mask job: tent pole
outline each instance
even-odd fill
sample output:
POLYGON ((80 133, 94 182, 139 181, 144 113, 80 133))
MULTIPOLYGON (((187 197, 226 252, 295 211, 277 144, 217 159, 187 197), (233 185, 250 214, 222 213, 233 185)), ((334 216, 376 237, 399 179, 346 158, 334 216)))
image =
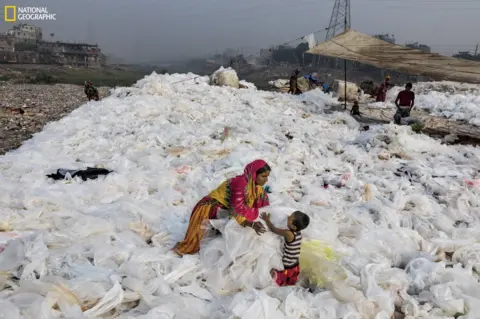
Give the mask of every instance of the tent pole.
MULTIPOLYGON (((347 109, 347 61, 348 60, 344 59, 344 81, 345 79, 344 86, 344 107, 346 111, 347 109)), ((347 12, 349 12, 349 1, 345 1, 345 5, 344 22, 344 32, 348 31, 347 30, 348 24, 347 16, 347 12)))
POLYGON ((345 82, 344 91, 344 107, 346 111, 347 109, 347 61, 348 60, 344 59, 344 78, 345 82))

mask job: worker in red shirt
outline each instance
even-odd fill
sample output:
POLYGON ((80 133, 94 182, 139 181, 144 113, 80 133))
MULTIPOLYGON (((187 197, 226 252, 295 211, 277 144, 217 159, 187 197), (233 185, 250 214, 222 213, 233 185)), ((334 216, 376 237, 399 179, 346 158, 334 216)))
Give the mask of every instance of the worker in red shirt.
POLYGON ((407 83, 404 90, 398 93, 395 103, 397 111, 394 117, 395 124, 400 124, 401 118, 410 117, 410 111, 414 108, 415 94, 412 90, 412 83, 407 83))

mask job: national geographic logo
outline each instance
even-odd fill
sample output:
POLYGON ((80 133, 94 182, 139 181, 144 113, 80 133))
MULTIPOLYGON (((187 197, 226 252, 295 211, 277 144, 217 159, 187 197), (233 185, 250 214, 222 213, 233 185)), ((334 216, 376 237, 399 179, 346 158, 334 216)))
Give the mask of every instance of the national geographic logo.
POLYGON ((56 13, 49 13, 47 7, 19 7, 12 5, 5 5, 4 8, 4 21, 7 22, 13 23, 17 21, 31 21, 52 20, 56 20, 56 13))
POLYGON ((5 22, 16 22, 17 15, 16 6, 5 6, 4 9, 4 18, 5 22))

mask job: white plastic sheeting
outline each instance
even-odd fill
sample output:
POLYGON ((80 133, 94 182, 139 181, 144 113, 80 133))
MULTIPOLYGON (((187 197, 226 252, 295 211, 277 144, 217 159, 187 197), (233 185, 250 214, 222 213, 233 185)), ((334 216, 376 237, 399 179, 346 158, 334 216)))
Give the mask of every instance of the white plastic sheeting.
POLYGON ((480 266, 479 188, 465 188, 464 180, 474 178, 477 172, 480 150, 465 146, 448 147, 426 136, 413 134, 407 127, 373 126, 366 132, 359 132, 359 125, 349 116, 341 113, 325 114, 323 101, 331 98, 317 90, 298 96, 244 89, 210 86, 208 77, 178 83, 195 75, 153 75, 139 81, 134 88, 117 88, 109 98, 86 104, 58 122, 49 124, 19 149, 0 158, 0 208, 4 249, 0 254, 0 305, 3 315, 9 318, 140 318, 144 319, 231 318, 390 318, 395 307, 409 318, 446 318, 457 312, 465 314, 459 318, 476 318, 480 310, 480 286, 477 273, 480 266), (200 254, 178 258, 168 250, 184 236, 191 210, 198 200, 226 178, 242 172, 244 165, 257 158, 264 158, 273 168, 269 183, 272 189, 270 210, 274 224, 284 225, 286 216, 296 208, 311 215, 311 224, 304 232, 304 237, 329 242, 342 257, 341 263, 348 275, 347 280, 329 283, 326 289, 311 293, 300 287, 279 288, 271 283, 268 272, 271 267, 279 267, 281 240, 269 232, 259 237, 250 229, 240 227, 233 222, 214 221, 225 234, 203 243, 200 254), (84 182, 77 180, 53 182, 44 176, 60 168, 77 169, 100 164, 115 171, 105 177, 84 182), (341 178, 345 173, 351 176, 342 188, 323 187, 324 183, 341 178), (379 154, 391 153, 388 160, 379 160, 379 154), (225 128, 229 127, 227 138, 222 138, 225 128), (364 196, 367 182, 370 195, 364 196), (402 151, 409 156, 394 156, 402 151))
POLYGON ((224 68, 222 67, 216 71, 211 75, 210 84, 212 85, 223 86, 227 86, 235 88, 239 88, 240 85, 238 76, 237 75, 236 71, 231 68, 224 68))
POLYGON ((314 33, 310 33, 302 38, 304 40, 308 43, 309 49, 313 49, 316 45, 316 42, 314 33))
MULTIPOLYGON (((349 82, 347 80, 347 92, 346 90, 347 101, 356 101, 360 100, 360 97, 359 88, 355 83, 349 82)), ((345 101, 345 81, 339 80, 335 80, 332 86, 332 90, 333 92, 334 90, 335 94, 334 96, 341 100, 345 101)))

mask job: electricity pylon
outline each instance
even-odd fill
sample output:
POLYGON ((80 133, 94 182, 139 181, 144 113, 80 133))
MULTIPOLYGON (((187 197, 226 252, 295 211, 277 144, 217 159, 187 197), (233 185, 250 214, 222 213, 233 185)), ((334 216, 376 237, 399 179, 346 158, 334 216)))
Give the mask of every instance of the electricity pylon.
POLYGON ((329 25, 326 36, 326 41, 327 41, 334 37, 334 36, 343 32, 351 27, 350 0, 335 0, 335 1, 329 25))

